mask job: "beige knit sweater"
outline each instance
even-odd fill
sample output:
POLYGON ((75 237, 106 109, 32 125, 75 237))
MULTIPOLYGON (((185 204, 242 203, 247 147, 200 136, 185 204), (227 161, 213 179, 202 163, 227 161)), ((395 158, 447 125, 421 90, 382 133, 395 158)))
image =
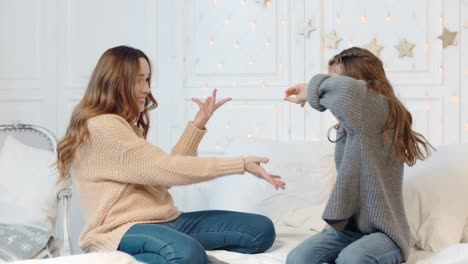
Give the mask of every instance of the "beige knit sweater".
POLYGON ((166 153, 161 149, 149 143, 136 134, 129 123, 117 115, 105 114, 90 119, 87 123, 90 137, 82 146, 72 166, 73 173, 86 223, 80 237, 80 247, 87 252, 91 251, 116 250, 122 237, 131 226, 140 223, 171 221, 181 214, 173 204, 173 200, 167 189, 172 186, 186 185, 213 179, 220 176, 243 173, 244 167, 243 158, 202 158, 194 157, 197 153, 197 148, 206 130, 200 130, 190 122, 170 155, 166 153))

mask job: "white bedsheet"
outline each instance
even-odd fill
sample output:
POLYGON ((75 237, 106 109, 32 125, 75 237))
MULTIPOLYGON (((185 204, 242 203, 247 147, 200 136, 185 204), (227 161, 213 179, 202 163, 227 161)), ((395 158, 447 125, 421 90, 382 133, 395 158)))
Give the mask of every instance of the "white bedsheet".
MULTIPOLYGON (((254 255, 231 252, 221 250, 215 251, 208 251, 209 263, 216 264, 221 264, 225 263, 234 264, 285 264, 287 254, 301 242, 310 236, 317 233, 317 232, 311 230, 296 228, 285 226, 276 226, 276 231, 277 235, 275 243, 272 248, 265 253, 257 254, 254 255)), ((419 250, 413 248, 410 252, 410 256, 406 264, 434 264, 431 262, 420 262, 435 254, 429 251, 419 250)), ((465 251, 468 252, 468 245, 465 251)), ((461 262, 459 263, 468 263, 468 262, 461 262)), ((444 262, 436 262, 438 264, 444 262)))

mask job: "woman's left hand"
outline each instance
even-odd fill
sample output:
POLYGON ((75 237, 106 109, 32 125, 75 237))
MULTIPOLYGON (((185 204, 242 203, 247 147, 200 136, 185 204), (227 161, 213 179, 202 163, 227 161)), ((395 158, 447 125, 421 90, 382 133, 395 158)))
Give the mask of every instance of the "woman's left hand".
POLYGON ((210 96, 203 102, 196 98, 192 98, 192 101, 198 104, 199 108, 199 110, 193 122, 193 123, 196 127, 200 129, 204 129, 206 124, 216 110, 227 102, 233 99, 229 97, 222 100, 218 102, 216 102, 216 97, 217 91, 218 90, 214 89, 212 96, 210 96))

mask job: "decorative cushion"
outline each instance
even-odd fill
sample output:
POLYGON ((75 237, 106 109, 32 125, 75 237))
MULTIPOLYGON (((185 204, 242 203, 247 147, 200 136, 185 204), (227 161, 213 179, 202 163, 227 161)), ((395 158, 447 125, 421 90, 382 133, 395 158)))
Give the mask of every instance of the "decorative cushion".
POLYGON ((32 227, 13 225, 0 225, 0 262, 5 261, 7 262, 12 261, 32 258, 45 248, 51 236, 51 234, 45 230, 32 227))
POLYGON ((32 147, 24 144, 10 135, 6 137, 4 145, 0 152, 0 224, 11 225, 21 225, 39 228, 53 233, 54 219, 50 219, 55 215, 56 205, 56 197, 55 188, 57 176, 57 171, 53 165, 55 158, 54 152, 32 147))
POLYGON ((431 157, 424 161, 418 161, 414 167, 405 167, 404 187, 403 189, 405 208, 410 228, 411 236, 415 244, 419 247, 426 250, 438 251, 451 245, 460 243, 463 231, 468 214, 468 208, 465 203, 468 199, 468 145, 464 144, 460 145, 448 145, 437 147, 437 151, 433 153, 431 157))
POLYGON ((276 190, 267 182, 249 174, 232 177, 223 177, 215 180, 208 192, 210 206, 214 209, 232 210, 264 214, 269 217, 275 222, 281 224, 311 229, 319 231, 323 229, 325 223, 321 218, 336 178, 336 170, 333 156, 334 150, 334 144, 327 142, 295 142, 264 140, 255 141, 235 142, 226 149, 225 156, 244 156, 249 155, 264 156, 269 158, 269 163, 262 165, 271 174, 280 175, 286 183, 286 190, 276 190))

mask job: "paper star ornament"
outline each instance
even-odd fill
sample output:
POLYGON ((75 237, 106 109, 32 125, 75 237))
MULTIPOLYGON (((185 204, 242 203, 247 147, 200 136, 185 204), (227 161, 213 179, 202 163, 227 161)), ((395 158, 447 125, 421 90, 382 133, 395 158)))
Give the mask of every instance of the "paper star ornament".
POLYGON ((325 35, 324 36, 324 43, 326 47, 334 49, 337 49, 337 44, 343 39, 337 36, 335 31, 334 31, 329 33, 325 35))
POLYGON ((365 46, 366 48, 367 49, 376 56, 380 58, 380 53, 383 48, 378 42, 376 38, 374 38, 370 43, 365 46))
POLYGON ((310 19, 302 25, 300 31, 299 35, 300 34, 304 35, 305 38, 309 38, 311 32, 316 30, 316 28, 312 26, 312 22, 310 19))
POLYGON ((412 51, 415 46, 416 45, 411 43, 405 38, 401 40, 400 41, 399 45, 395 46, 399 53, 399 57, 401 58, 406 56, 409 57, 413 57, 412 51))
POLYGON ((457 32, 452 32, 448 30, 448 29, 444 27, 442 35, 438 36, 439 39, 442 40, 443 44, 443 48, 447 48, 450 45, 456 45, 455 38, 456 40, 457 32))

